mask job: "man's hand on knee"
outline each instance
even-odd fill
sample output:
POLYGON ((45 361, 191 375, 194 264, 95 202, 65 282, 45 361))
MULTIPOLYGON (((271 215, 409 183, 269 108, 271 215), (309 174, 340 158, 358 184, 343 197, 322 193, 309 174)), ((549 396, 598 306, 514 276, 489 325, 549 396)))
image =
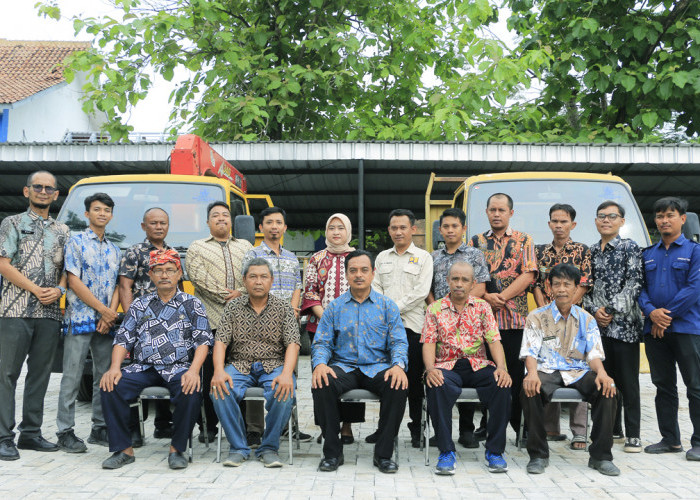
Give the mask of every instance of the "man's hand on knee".
POLYGON ((196 371, 191 368, 185 371, 181 377, 182 392, 188 395, 193 393, 200 390, 201 382, 198 370, 196 371))
POLYGON ((527 376, 523 380, 523 389, 527 397, 532 397, 540 393, 541 385, 542 385, 537 372, 528 372, 527 376))
POLYGON ((293 375, 282 372, 281 374, 274 378, 271 384, 271 388, 275 390, 274 397, 280 402, 286 401, 288 398, 292 398, 294 395, 294 384, 293 375))
POLYGON ((100 389, 106 392, 112 392, 114 388, 122 377, 122 373, 120 367, 111 367, 108 371, 104 373, 100 381, 100 389))
POLYGON ((319 389, 330 384, 328 376, 333 376, 331 377, 338 379, 333 369, 325 364, 320 364, 313 370, 312 379, 312 389, 319 389))
POLYGON ((404 390, 408 388, 408 380, 405 372, 402 368, 397 365, 395 365, 386 371, 384 376, 384 380, 387 381, 391 378, 391 383, 390 387, 393 389, 397 389, 404 390))
POLYGON ((233 381, 231 376, 222 369, 216 369, 210 383, 211 388, 210 392, 214 397, 216 399, 224 399, 224 395, 231 396, 228 387, 233 388, 233 381))
POLYGON ((426 385, 430 388, 438 387, 444 385, 444 376, 442 372, 439 368, 433 368, 426 371, 426 378, 425 376, 426 385))

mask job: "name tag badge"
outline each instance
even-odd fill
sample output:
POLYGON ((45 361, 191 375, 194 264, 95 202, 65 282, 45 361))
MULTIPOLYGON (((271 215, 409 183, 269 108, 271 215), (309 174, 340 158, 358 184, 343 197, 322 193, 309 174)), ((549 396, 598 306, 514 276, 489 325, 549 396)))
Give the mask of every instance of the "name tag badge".
POLYGON ((32 230, 23 230, 25 229, 21 230, 21 234, 26 235, 32 235, 36 233, 32 230))

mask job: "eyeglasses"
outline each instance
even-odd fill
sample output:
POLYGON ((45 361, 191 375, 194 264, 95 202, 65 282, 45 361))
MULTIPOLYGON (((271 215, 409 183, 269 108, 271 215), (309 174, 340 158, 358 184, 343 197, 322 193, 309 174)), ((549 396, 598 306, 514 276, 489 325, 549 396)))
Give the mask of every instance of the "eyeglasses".
POLYGON ((153 269, 152 271, 155 276, 164 276, 162 275, 169 276, 173 276, 178 273, 178 269, 153 269))
POLYGON ((621 215, 614 213, 610 213, 612 214, 597 214, 596 216, 599 221, 604 221, 606 218, 611 221, 614 221, 622 217, 621 215))
POLYGON ((50 195, 56 192, 57 188, 53 186, 44 185, 38 184, 32 184, 31 186, 35 193, 40 193, 43 191, 50 195))

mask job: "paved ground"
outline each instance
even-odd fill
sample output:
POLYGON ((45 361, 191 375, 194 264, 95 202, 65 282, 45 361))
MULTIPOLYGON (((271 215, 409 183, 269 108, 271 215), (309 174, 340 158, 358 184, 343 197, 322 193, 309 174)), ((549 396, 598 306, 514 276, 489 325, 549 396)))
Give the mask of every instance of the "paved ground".
MULTIPOLYGON (((624 454, 619 443, 614 446, 615 462, 623 473, 617 478, 606 477, 587 467, 587 453, 569 450, 567 442, 553 443, 550 464, 545 475, 531 476, 526 473, 527 453, 512 446, 514 435, 510 430, 506 453, 509 469, 507 474, 490 474, 483 465, 483 447, 478 450, 458 449, 458 473, 451 477, 433 475, 432 468, 424 466, 422 452, 410 447, 409 434, 404 424, 400 437, 400 471, 394 475, 380 474, 372 465, 372 447, 362 439, 375 429, 378 405, 368 404, 367 422, 355 427, 356 442, 345 449, 345 465, 333 473, 316 472, 321 448, 315 443, 301 443, 301 449, 294 454, 294 465, 267 471, 260 462, 251 461, 238 468, 225 468, 215 462, 215 446, 208 449, 197 442, 194 462, 185 471, 170 471, 167 466, 168 441, 149 438, 143 448, 136 450, 136 462, 117 471, 103 471, 99 464, 109 455, 106 448, 90 445, 87 453, 78 455, 21 451, 21 459, 14 462, 0 462, 0 498, 221 498, 244 492, 247 498, 335 498, 380 499, 421 497, 430 498, 468 498, 480 494, 508 498, 696 498, 700 463, 686 462, 684 454, 655 456, 644 454, 624 454)), ((642 440, 648 444, 659 440, 653 404, 653 388, 648 375, 641 375, 642 391, 642 440)), ((299 412, 302 430, 318 435, 313 425, 308 359, 301 359, 301 368, 299 412)), ((43 432, 48 439, 55 440, 55 421, 60 375, 53 375, 48 391, 43 432)), ((77 409, 77 434, 86 439, 90 428, 90 406, 83 403, 77 409)), ((685 389, 681 388, 680 423, 686 448, 689 444, 690 426, 685 389)), ((280 454, 284 460, 288 456, 284 445, 280 454)), ((436 453, 433 449, 430 462, 434 465, 436 453)), ((152 436, 152 424, 147 426, 147 433, 152 436)), ((18 405, 21 409, 21 386, 18 405)), ((562 429, 569 428, 563 420, 562 429)))

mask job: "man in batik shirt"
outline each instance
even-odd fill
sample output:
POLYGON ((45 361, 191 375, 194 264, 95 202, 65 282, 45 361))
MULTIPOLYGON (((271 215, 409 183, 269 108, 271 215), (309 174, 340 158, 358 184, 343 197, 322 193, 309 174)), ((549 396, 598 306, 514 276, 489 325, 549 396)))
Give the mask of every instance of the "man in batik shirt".
POLYGON ((597 470, 603 475, 619 476, 619 470, 612 462, 612 430, 616 409, 616 390, 614 380, 607 375, 602 361, 605 357, 597 324, 593 317, 573 302, 581 275, 579 270, 571 264, 559 264, 550 271, 549 278, 555 301, 530 313, 527 318, 520 354, 527 367, 527 375, 523 382, 523 389, 520 395, 529 432, 527 447, 530 460, 527 466, 527 473, 542 474, 549 463, 549 450, 543 418, 543 405, 549 402, 556 389, 563 387, 571 387, 579 391, 585 400, 592 405, 593 426, 591 435, 592 443, 589 449, 590 457, 588 466, 597 470))
POLYGON ((518 359, 526 317, 528 313, 527 291, 536 278, 537 268, 534 243, 530 235, 514 230, 509 226, 509 222, 514 213, 512 197, 503 193, 497 193, 488 197, 486 211, 491 229, 483 234, 478 234, 472 237, 470 244, 483 252, 490 269, 491 280, 487 282, 484 298, 491 306, 497 321, 505 354, 508 371, 512 378, 512 400, 511 424, 519 439, 521 411, 518 395, 521 389, 524 372, 524 364, 518 359))
POLYGON ((140 297, 133 302, 114 340, 111 366, 100 382, 103 409, 109 436, 109 450, 114 453, 102 463, 104 469, 116 469, 135 461, 131 437, 128 427, 130 403, 137 398, 143 389, 150 386, 162 386, 168 389, 175 408, 173 416, 173 432, 168 460, 171 469, 187 468, 188 460, 184 454, 201 405, 201 382, 200 369, 214 341, 204 308, 199 299, 178 290, 178 283, 182 275, 180 259, 176 250, 157 250, 150 253, 150 273, 158 292, 140 297), (121 369, 122 362, 133 349, 133 363, 121 369))
POLYGON ((423 358, 425 366, 426 394, 428 410, 432 420, 440 453, 436 469, 437 474, 450 475, 455 473, 455 447, 452 438, 452 409, 464 386, 477 388, 479 398, 488 410, 487 433, 485 456, 489 472, 506 472, 508 467, 503 456, 506 442, 506 430, 510 414, 511 398, 510 390, 511 378, 506 370, 504 354, 498 329, 490 307, 485 301, 471 296, 470 291, 474 283, 473 268, 469 263, 457 262, 452 265, 448 274, 450 293, 428 307, 422 332, 423 358), (495 363, 486 358, 486 344, 495 363))

